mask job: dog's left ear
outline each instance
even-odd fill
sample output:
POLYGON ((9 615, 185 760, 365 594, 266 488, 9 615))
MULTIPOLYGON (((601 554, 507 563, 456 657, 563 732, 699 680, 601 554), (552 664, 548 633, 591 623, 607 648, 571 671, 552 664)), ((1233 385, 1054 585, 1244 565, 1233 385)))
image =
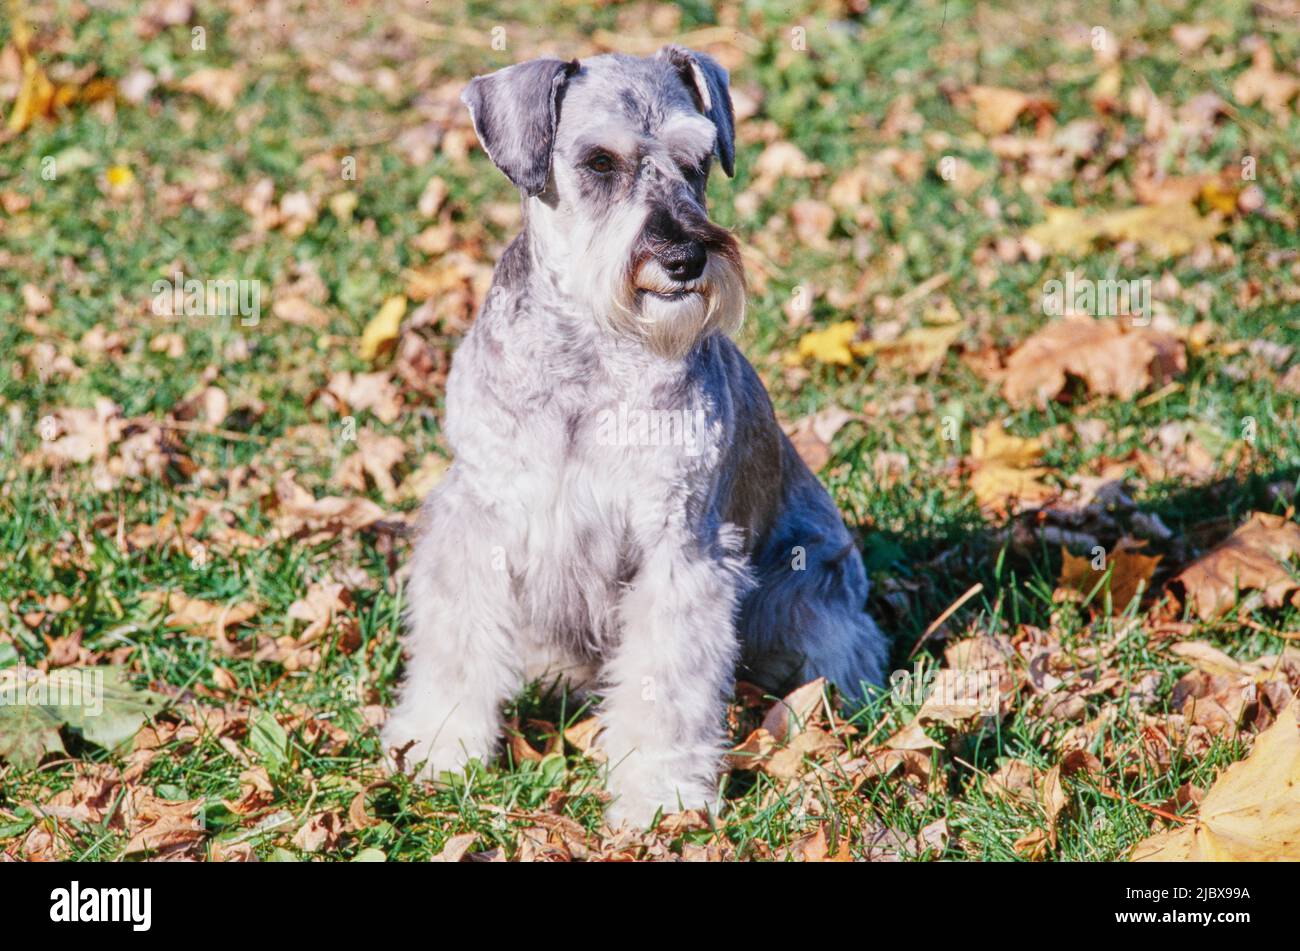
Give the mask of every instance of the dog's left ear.
POLYGON ((724 172, 730 177, 734 177, 734 113, 729 91, 728 71, 709 55, 670 44, 657 53, 658 58, 667 60, 676 67, 683 80, 694 92, 699 110, 712 121, 717 131, 716 152, 724 172))
POLYGON ((474 78, 460 97, 470 111, 475 130, 488 156, 509 179, 529 197, 535 197, 545 189, 549 176, 553 148, 563 92, 570 77, 581 68, 578 60, 535 59, 474 78))

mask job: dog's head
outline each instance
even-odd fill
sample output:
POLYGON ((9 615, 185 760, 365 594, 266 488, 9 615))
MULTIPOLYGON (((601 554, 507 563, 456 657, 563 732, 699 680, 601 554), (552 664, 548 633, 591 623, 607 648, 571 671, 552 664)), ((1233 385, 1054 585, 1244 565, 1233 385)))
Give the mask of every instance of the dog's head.
POLYGON ((744 282, 738 246, 728 232, 708 219, 704 193, 714 158, 729 176, 734 173, 734 126, 726 70, 709 56, 670 45, 651 58, 605 55, 582 61, 532 60, 474 79, 462 95, 486 152, 524 195, 531 252, 561 276, 566 294, 612 331, 633 335, 663 357, 681 357, 711 331, 734 332, 744 317, 744 282))

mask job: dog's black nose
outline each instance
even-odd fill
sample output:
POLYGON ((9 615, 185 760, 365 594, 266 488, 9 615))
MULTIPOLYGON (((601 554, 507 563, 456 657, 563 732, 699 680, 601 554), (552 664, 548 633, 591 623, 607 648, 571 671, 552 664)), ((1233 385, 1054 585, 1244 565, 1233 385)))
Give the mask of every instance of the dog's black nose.
POLYGON ((697 241, 689 241, 681 244, 673 244, 657 256, 659 262, 673 280, 681 282, 689 282, 698 278, 704 270, 707 259, 707 253, 703 244, 697 241))

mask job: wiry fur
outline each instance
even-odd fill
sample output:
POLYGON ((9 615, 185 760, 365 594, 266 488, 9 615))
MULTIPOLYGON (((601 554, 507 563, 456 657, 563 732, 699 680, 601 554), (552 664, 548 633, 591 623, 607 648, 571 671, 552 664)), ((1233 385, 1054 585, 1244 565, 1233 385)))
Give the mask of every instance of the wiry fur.
POLYGON ((761 382, 727 335, 743 318, 743 281, 736 243, 703 211, 710 152, 730 171, 733 144, 725 72, 709 58, 673 48, 653 59, 604 55, 578 64, 542 60, 476 80, 466 95, 489 153, 524 194, 525 227, 500 260, 487 302, 456 354, 448 383, 446 429, 455 464, 426 502, 409 585, 409 662, 401 698, 383 732, 384 744, 433 776, 497 749, 501 704, 532 677, 558 673, 600 692, 601 744, 609 757, 612 821, 647 822, 658 808, 704 807, 715 799, 724 741, 724 712, 737 672, 774 690, 824 674, 852 697, 883 678, 887 644, 864 610, 868 585, 860 556, 832 501, 780 431, 761 382), (620 408, 679 412, 703 423, 691 445, 610 444, 601 427, 620 408), (553 127, 530 146, 516 131, 484 126, 529 111, 553 116, 553 127), (702 273, 686 281, 672 278, 672 256, 694 241, 709 251, 702 273), (584 163, 595 146, 619 159, 613 176, 595 175, 584 163))

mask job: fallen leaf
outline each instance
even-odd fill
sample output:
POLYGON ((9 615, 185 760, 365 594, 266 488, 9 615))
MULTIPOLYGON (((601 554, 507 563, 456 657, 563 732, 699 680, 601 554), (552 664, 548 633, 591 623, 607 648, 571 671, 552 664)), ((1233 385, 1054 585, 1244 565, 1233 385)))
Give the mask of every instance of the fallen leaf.
POLYGON ((123 804, 129 840, 124 850, 125 854, 153 853, 156 858, 190 857, 191 850, 202 841, 206 833, 202 818, 204 799, 175 801, 162 799, 147 790, 132 788, 123 804))
POLYGON ((198 96, 222 111, 229 111, 234 108, 244 84, 244 75, 240 70, 210 67, 201 69, 191 74, 179 83, 177 88, 184 92, 198 96))
POLYGON ((786 427, 786 432, 799 455, 814 473, 819 471, 830 458, 830 444, 836 433, 855 416, 838 406, 831 405, 786 427))
POLYGON ((430 862, 448 862, 457 863, 462 861, 470 848, 477 839, 477 833, 465 833, 450 837, 438 855, 431 857, 430 862))
POLYGON ((850 320, 833 325, 823 330, 807 332, 799 341, 796 362, 811 358, 818 362, 846 366, 853 363, 854 355, 850 345, 857 332, 856 324, 850 320))
POLYGON ((309 538, 322 539, 367 528, 384 518, 385 511, 369 499, 358 497, 349 498, 329 496, 318 499, 295 482, 292 474, 285 474, 276 482, 274 490, 274 505, 277 510, 276 529, 281 538, 305 536, 309 538))
POLYGON ((402 321, 407 309, 407 298, 400 294, 387 299, 376 314, 364 328, 359 345, 359 356, 365 360, 373 360, 384 347, 397 339, 402 321))
POLYGON ((343 585, 336 582, 310 584, 305 596, 294 602, 287 611, 289 619, 307 621, 307 626, 297 639, 297 643, 301 645, 317 640, 335 625, 336 619, 354 621, 346 616, 352 607, 352 598, 343 585))
POLYGON ((368 411, 374 414, 382 423, 394 423, 401 414, 401 398, 389 374, 384 371, 353 374, 349 371, 341 371, 331 378, 325 391, 343 404, 341 408, 344 412, 368 411))
POLYGON ((338 812, 331 811, 315 814, 296 832, 292 840, 295 847, 306 853, 315 853, 336 848, 344 830, 342 820, 338 812))
MULTIPOLYGON (((1058 590, 1082 598, 1092 594, 1108 571, 1109 575, 1101 592, 1109 592, 1111 610, 1116 613, 1124 612, 1140 591, 1146 590, 1162 556, 1142 554, 1139 550, 1144 545, 1133 539, 1121 539, 1112 552, 1106 553, 1101 569, 1094 567, 1093 556, 1074 556, 1067 549, 1062 549, 1063 560, 1061 573, 1057 583, 1058 590)), ((1095 606, 1105 606, 1107 600, 1103 597, 1092 600, 1095 606)))
POLYGON ((1266 607, 1280 607, 1291 594, 1293 603, 1300 604, 1300 583, 1288 566, 1288 561, 1300 553, 1300 525, 1281 516, 1256 512, 1226 540, 1172 579, 1170 586, 1181 592, 1184 603, 1189 603, 1200 618, 1207 620, 1222 616, 1237 604, 1239 591, 1260 590, 1266 607))
POLYGON ((1053 497, 1057 491, 1040 480, 1049 472, 1048 468, 1038 465, 1045 450, 1040 439, 1015 437, 1006 433, 999 422, 994 421, 972 434, 970 484, 980 505, 999 512, 1008 512, 1019 505, 1039 505, 1053 497))
POLYGON ((176 591, 148 591, 141 594, 141 599, 161 604, 169 612, 164 621, 164 625, 198 630, 204 635, 224 639, 225 630, 245 623, 257 615, 259 608, 251 602, 241 602, 233 604, 220 604, 192 597, 176 591))
POLYGON ((1133 848, 1132 861, 1300 861, 1300 724, 1296 723, 1300 704, 1293 698, 1270 727, 1256 737, 1249 757, 1224 769, 1204 796, 1196 821, 1149 837, 1133 848))
POLYGON ((998 135, 1009 131, 1023 111, 1030 110, 1040 115, 1053 111, 1054 105, 1048 100, 1008 88, 987 86, 973 86, 966 91, 975 109, 975 126, 985 136, 998 135))
POLYGON ((797 688, 773 705, 764 718, 762 725, 778 744, 787 743, 794 734, 812 724, 823 705, 827 681, 821 677, 797 688))
POLYGON ((1065 389, 1068 376, 1082 379, 1092 395, 1130 399, 1150 386, 1162 384, 1186 370, 1186 353, 1183 343, 1172 335, 1146 328, 1129 328, 1119 321, 1075 317, 1053 322, 1028 338, 1007 360, 1003 391, 1008 402, 1018 406, 1032 404, 1044 406, 1065 389))
POLYGON ((960 322, 944 325, 912 328, 892 340, 879 342, 871 340, 853 344, 852 351, 857 357, 875 356, 880 365, 905 371, 916 376, 927 374, 942 362, 948 350, 960 336, 964 328, 960 322))
POLYGON ((0 671, 0 755, 19 769, 32 769, 46 753, 63 751, 59 730, 63 725, 78 730, 87 741, 110 750, 132 736, 150 716, 163 708, 164 698, 148 690, 134 687, 126 670, 118 666, 68 667, 46 672, 20 667, 0 671))
POLYGON ((1024 237, 1040 245, 1047 251, 1068 255, 1083 256, 1090 252, 1094 243, 1100 241, 1136 241, 1157 257, 1166 258, 1185 254, 1200 244, 1212 241, 1226 226, 1218 213, 1202 217, 1190 202, 1164 203, 1106 212, 1090 212, 1083 208, 1047 207, 1045 221, 1029 228, 1024 237))

